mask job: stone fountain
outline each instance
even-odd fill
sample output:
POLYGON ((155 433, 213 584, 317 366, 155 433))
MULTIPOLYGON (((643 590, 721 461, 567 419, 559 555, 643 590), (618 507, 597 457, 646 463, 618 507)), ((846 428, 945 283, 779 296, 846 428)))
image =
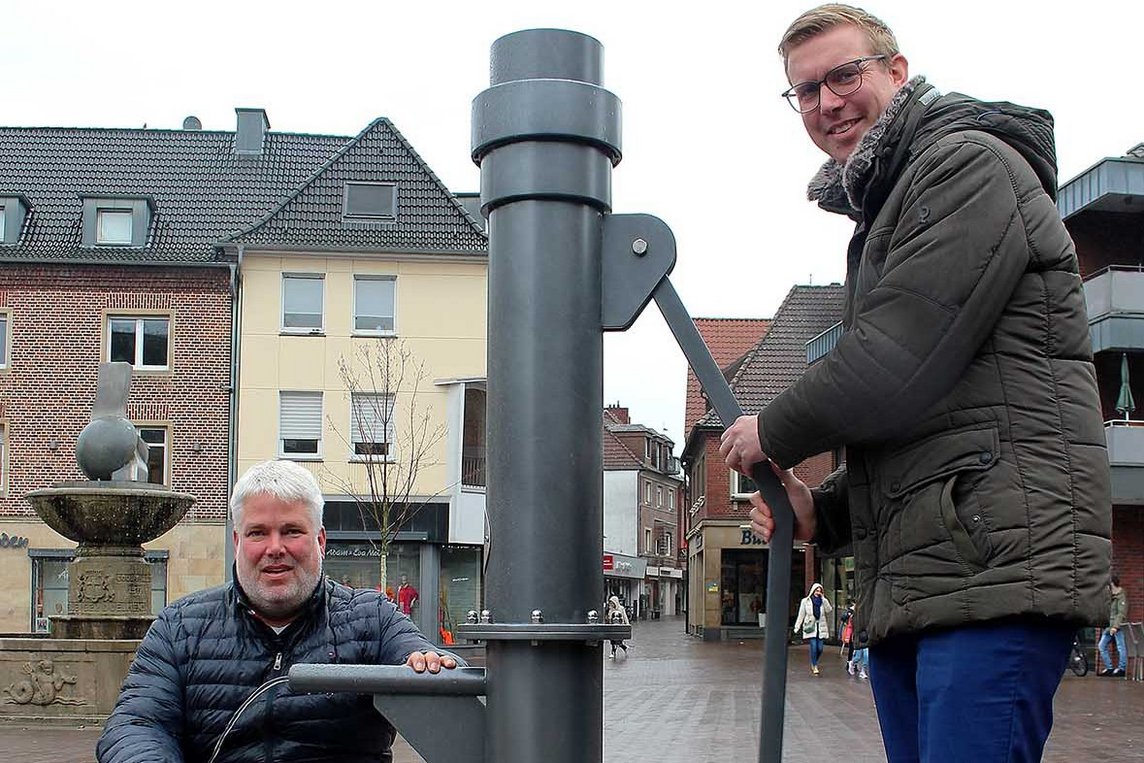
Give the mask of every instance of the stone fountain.
POLYGON ((125 415, 132 366, 125 363, 102 363, 99 368, 97 392, 91 421, 80 434, 76 449, 77 464, 90 480, 67 482, 28 493, 27 498, 44 523, 61 535, 79 544, 69 568, 68 615, 52 617, 50 638, 0 638, 0 722, 100 723, 110 712, 137 645, 151 623, 151 574, 141 546, 173 528, 195 500, 193 496, 133 479, 135 474, 146 472, 147 447, 125 415))

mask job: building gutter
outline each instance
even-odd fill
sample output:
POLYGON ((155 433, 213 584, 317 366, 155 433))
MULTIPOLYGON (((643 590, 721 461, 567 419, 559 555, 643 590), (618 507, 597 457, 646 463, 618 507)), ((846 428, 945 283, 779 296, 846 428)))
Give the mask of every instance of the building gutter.
POLYGON ((224 546, 224 580, 230 582, 234 566, 233 527, 231 514, 229 510, 229 496, 238 478, 237 446, 239 403, 239 363, 241 344, 241 269, 245 247, 240 243, 237 247, 237 257, 235 262, 229 264, 232 319, 229 394, 228 478, 224 546))

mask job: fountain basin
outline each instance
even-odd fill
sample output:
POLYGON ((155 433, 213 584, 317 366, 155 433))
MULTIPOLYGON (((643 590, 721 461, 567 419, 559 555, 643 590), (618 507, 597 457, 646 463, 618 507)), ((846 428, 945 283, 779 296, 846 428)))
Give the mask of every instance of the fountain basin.
POLYGON ((36 512, 49 527, 64 537, 81 544, 116 545, 138 545, 155 539, 175 526, 196 499, 192 495, 169 490, 163 486, 146 483, 118 481, 76 481, 30 492, 26 496, 36 512))

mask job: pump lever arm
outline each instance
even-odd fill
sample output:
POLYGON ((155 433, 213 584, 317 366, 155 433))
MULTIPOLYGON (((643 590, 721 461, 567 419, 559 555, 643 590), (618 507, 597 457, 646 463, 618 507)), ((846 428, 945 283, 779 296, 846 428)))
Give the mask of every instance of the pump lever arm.
MULTIPOLYGON (((780 763, 782 756, 782 741, 785 700, 787 656, 787 615, 789 611, 794 515, 785 490, 766 462, 754 465, 750 475, 773 513, 776 526, 769 545, 766 599, 767 629, 765 634, 762 694, 762 713, 759 749, 759 763, 780 763)), ((713 407, 726 428, 741 415, 742 411, 721 371, 715 362, 669 279, 665 274, 651 294, 713 407)))

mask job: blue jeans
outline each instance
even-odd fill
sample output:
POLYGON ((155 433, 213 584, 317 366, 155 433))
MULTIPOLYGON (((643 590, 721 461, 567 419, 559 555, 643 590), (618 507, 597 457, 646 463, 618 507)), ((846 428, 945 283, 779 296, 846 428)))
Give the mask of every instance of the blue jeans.
POLYGON ((867 648, 856 649, 853 656, 853 660, 856 670, 865 671, 869 664, 869 649, 867 648))
POLYGON ((1127 663, 1125 645, 1125 637, 1123 627, 1117 629, 1116 635, 1111 635, 1108 629, 1104 629, 1101 636, 1098 647, 1102 661, 1106 670, 1112 670, 1112 661, 1108 649, 1108 645, 1111 640, 1115 639, 1118 662, 1116 670, 1126 671, 1127 663))
POLYGON ((870 677, 888 762, 893 763, 971 761, 978 763, 1040 761, 1044 744, 1052 727, 1052 700, 1064 672, 1073 640, 1074 628, 1041 620, 1009 620, 894 638, 870 647, 870 677))
POLYGON ((824 649, 824 640, 821 638, 812 638, 814 637, 808 639, 810 650, 810 662, 812 667, 817 666, 824 649))

